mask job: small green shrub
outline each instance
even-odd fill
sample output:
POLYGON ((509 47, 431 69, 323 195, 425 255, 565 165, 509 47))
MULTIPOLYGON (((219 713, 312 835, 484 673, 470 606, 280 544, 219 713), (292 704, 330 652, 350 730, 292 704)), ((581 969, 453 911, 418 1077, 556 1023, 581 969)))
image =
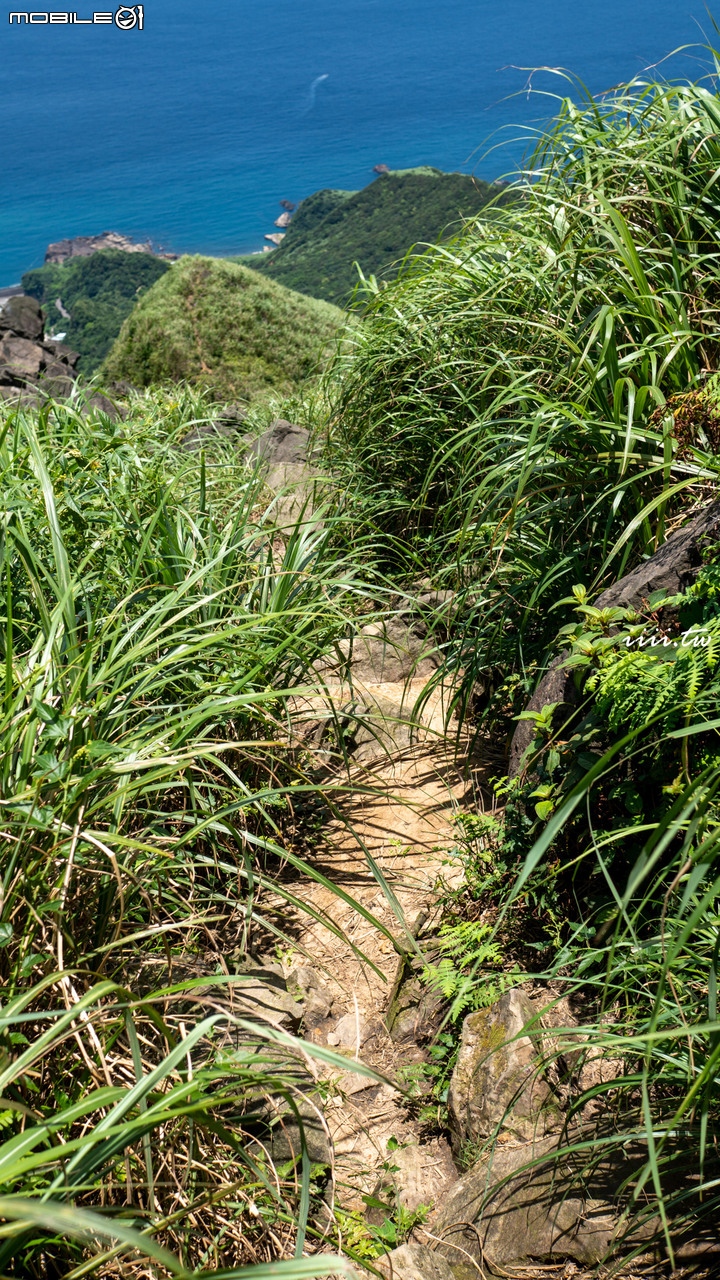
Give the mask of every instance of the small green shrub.
POLYGON ((494 1002, 502 991, 502 976, 498 975, 489 976, 485 973, 480 977, 479 971, 487 968, 496 969, 501 965, 503 957, 499 944, 490 937, 492 931, 490 924, 473 921, 462 921, 456 924, 444 923, 439 930, 438 945, 441 956, 436 962, 426 964, 421 977, 430 989, 440 992, 450 1003, 449 1016, 454 1022, 467 1012, 494 1002))

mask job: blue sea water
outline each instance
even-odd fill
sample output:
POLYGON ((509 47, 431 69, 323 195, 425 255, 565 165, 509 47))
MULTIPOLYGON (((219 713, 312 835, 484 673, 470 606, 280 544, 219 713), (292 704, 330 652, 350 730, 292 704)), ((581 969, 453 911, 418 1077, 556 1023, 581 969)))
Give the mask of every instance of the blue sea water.
MULTIPOLYGON (((494 178, 520 165, 530 129, 554 112, 554 98, 571 90, 569 82, 544 70, 531 75, 528 68, 567 68, 595 94, 641 73, 700 79, 712 70, 706 46, 715 35, 702 0, 376 0, 274 0, 273 5, 238 0, 145 0, 143 29, 122 30, 113 25, 9 25, 9 8, 0 10, 0 284, 14 283, 26 269, 41 264, 48 241, 111 229, 163 245, 176 252, 240 253, 259 249, 283 198, 295 201, 322 187, 359 188, 371 180, 376 162, 400 169, 424 163, 494 178), (696 46, 664 62, 675 49, 696 46)), ((79 20, 102 8, 101 0, 72 0, 79 20)))

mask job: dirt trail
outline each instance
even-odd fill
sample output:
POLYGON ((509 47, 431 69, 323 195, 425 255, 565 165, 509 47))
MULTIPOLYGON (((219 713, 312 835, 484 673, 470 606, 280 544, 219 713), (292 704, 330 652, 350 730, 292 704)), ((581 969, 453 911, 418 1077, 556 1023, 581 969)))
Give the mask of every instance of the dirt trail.
MULTIPOLYGON (((352 1060, 357 1057, 391 1079, 423 1055, 416 1045, 395 1045, 383 1023, 398 964, 398 954, 392 942, 322 885, 306 881, 295 887, 303 900, 328 913, 344 934, 345 942, 325 927, 305 917, 297 918, 297 939, 334 998, 331 1015, 308 1037, 348 1055, 348 1073, 331 1073, 339 1089, 324 1111, 334 1145, 339 1198, 345 1207, 363 1208, 362 1195, 373 1191, 382 1179, 391 1136, 401 1144, 389 1162, 401 1168, 402 1202, 410 1209, 433 1203, 457 1175, 444 1138, 424 1141, 417 1121, 392 1086, 375 1084, 352 1072, 352 1060), (365 960, 353 952, 353 946, 364 952, 365 960)), ((421 911, 437 911, 440 882, 455 886, 463 876, 459 859, 448 857, 455 840, 451 819, 459 809, 481 807, 481 763, 456 757, 453 743, 434 735, 407 749, 353 770, 350 781, 358 787, 338 804, 343 817, 329 823, 311 860, 315 867, 359 902, 388 928, 394 939, 402 942, 421 911), (396 900, 395 909, 374 876, 362 845, 377 864, 396 900), (368 795, 367 787, 377 788, 377 795, 368 795)), ((398 704, 402 702, 402 687, 386 683, 372 690, 398 704)), ((295 955, 292 966, 309 963, 304 957, 295 955)))

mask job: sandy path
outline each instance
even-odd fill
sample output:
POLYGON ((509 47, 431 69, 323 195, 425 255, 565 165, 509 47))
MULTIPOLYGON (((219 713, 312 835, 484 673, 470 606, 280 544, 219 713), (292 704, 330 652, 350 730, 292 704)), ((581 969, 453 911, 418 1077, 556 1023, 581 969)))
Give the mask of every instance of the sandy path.
MULTIPOLYGON (((334 1047, 348 1056, 348 1073, 330 1073, 339 1088, 324 1110, 335 1148, 338 1200, 346 1207, 363 1208, 362 1195, 373 1191, 384 1176, 391 1136, 402 1145, 389 1162, 400 1166, 401 1201, 409 1207, 432 1203, 456 1176, 445 1139, 422 1140, 421 1127, 392 1085, 375 1085, 352 1072, 352 1060, 358 1057, 390 1079, 424 1055, 415 1045, 395 1045, 383 1021, 398 965, 398 954, 392 941, 324 886, 305 880, 293 887, 304 901, 328 913, 342 931, 344 938, 302 915, 295 922, 297 939, 335 999, 331 1014, 308 1038, 334 1047)), ((355 898, 385 925, 395 940, 403 941, 420 911, 437 912, 440 883, 456 885, 463 875, 460 860, 448 858, 454 843, 452 817, 461 808, 477 810, 482 804, 478 766, 455 758, 451 742, 431 737, 413 747, 354 771, 349 782, 359 788, 343 797, 338 806, 343 816, 327 825, 310 860, 317 869, 355 898), (396 901, 393 906, 374 875, 363 845, 382 873, 396 901), (377 788, 378 794, 368 796, 367 787, 377 788)), ((287 968, 309 963, 301 954, 294 955, 287 968)))

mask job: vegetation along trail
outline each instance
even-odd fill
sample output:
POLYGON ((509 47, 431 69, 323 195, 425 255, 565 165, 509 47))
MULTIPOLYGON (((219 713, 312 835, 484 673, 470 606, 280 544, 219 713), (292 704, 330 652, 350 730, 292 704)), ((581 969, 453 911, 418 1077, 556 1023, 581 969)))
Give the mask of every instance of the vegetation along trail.
POLYGON ((442 174, 385 175, 378 195, 326 193, 300 215, 271 266, 190 257, 158 270, 113 258, 36 279, 0 313, 0 1275, 19 1279, 290 1280, 337 1275, 419 1280, 717 1277, 720 1272, 720 1020, 718 1016, 720 849, 720 326, 720 99, 705 85, 633 84, 591 101, 574 87, 532 158, 533 183, 480 191, 464 222, 381 269, 373 258, 346 312, 351 245, 378 203, 384 216, 430 189, 436 219, 444 206, 442 174), (83 332, 84 358, 45 331, 57 296, 71 313, 88 280, 97 283, 98 333, 83 332), (325 247, 332 246, 332 278, 321 279, 325 247))

